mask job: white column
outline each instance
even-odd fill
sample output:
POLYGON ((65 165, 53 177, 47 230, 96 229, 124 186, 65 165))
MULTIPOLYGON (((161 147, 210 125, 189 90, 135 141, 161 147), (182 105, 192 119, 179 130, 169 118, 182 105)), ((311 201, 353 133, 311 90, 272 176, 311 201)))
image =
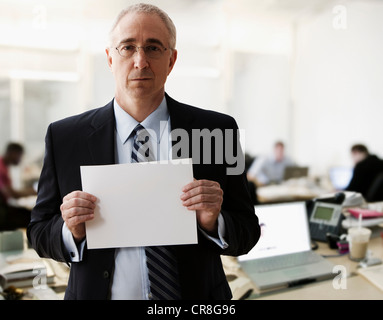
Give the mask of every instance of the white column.
POLYGON ((24 125, 24 83, 23 79, 17 78, 10 78, 10 104, 11 102, 10 111, 10 122, 11 120, 10 136, 12 141, 24 142, 25 138, 24 125))

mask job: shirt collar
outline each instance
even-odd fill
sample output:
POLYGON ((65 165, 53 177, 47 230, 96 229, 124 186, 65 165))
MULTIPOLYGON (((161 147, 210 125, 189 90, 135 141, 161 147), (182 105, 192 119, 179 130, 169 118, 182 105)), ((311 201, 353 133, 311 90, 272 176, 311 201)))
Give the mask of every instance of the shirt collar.
MULTIPOLYGON (((169 122, 169 115, 167 105, 165 97, 164 97, 160 105, 143 121, 141 123, 146 129, 150 129, 154 131, 157 139, 157 143, 160 143, 160 140, 166 126, 161 126, 161 121, 169 122)), ((130 136, 132 132, 139 122, 132 117, 120 107, 114 98, 114 109, 116 121, 116 130, 118 135, 120 139, 123 144, 127 141, 130 136)))

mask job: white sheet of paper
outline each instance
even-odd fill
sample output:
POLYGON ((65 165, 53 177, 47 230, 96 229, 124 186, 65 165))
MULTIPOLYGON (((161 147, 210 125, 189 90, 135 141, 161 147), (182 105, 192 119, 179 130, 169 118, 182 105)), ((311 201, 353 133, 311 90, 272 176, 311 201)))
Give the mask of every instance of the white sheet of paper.
POLYGON ((164 161, 145 163, 133 163, 97 166, 81 166, 81 175, 83 190, 97 197, 98 201, 94 219, 86 223, 86 229, 87 245, 89 249, 103 248, 160 245, 191 244, 197 243, 197 227, 195 211, 189 211, 182 204, 180 197, 184 186, 193 181, 192 163, 191 158, 173 161, 164 161))

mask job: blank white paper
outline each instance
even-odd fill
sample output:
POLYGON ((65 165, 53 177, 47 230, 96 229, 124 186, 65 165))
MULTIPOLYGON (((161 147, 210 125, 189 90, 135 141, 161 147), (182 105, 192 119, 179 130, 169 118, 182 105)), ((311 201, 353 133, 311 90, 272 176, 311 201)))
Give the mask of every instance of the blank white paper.
POLYGON ((192 162, 190 158, 181 160, 157 161, 146 163, 133 163, 96 166, 80 166, 83 191, 90 193, 98 198, 94 219, 86 222, 86 231, 87 245, 89 249, 120 247, 127 247, 160 245, 197 244, 197 227, 195 211, 189 211, 182 204, 180 197, 184 186, 193 181, 192 162))

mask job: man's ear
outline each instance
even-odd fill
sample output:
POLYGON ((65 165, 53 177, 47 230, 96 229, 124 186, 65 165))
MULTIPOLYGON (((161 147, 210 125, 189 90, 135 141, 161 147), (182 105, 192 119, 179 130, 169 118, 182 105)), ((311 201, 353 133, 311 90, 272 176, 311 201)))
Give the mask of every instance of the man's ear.
POLYGON ((111 70, 112 68, 112 57, 110 53, 110 48, 106 48, 105 50, 107 57, 107 61, 108 65, 110 68, 111 70))
POLYGON ((172 52, 169 62, 169 68, 168 75, 169 75, 173 68, 177 59, 177 54, 178 54, 177 50, 173 49, 172 52))

